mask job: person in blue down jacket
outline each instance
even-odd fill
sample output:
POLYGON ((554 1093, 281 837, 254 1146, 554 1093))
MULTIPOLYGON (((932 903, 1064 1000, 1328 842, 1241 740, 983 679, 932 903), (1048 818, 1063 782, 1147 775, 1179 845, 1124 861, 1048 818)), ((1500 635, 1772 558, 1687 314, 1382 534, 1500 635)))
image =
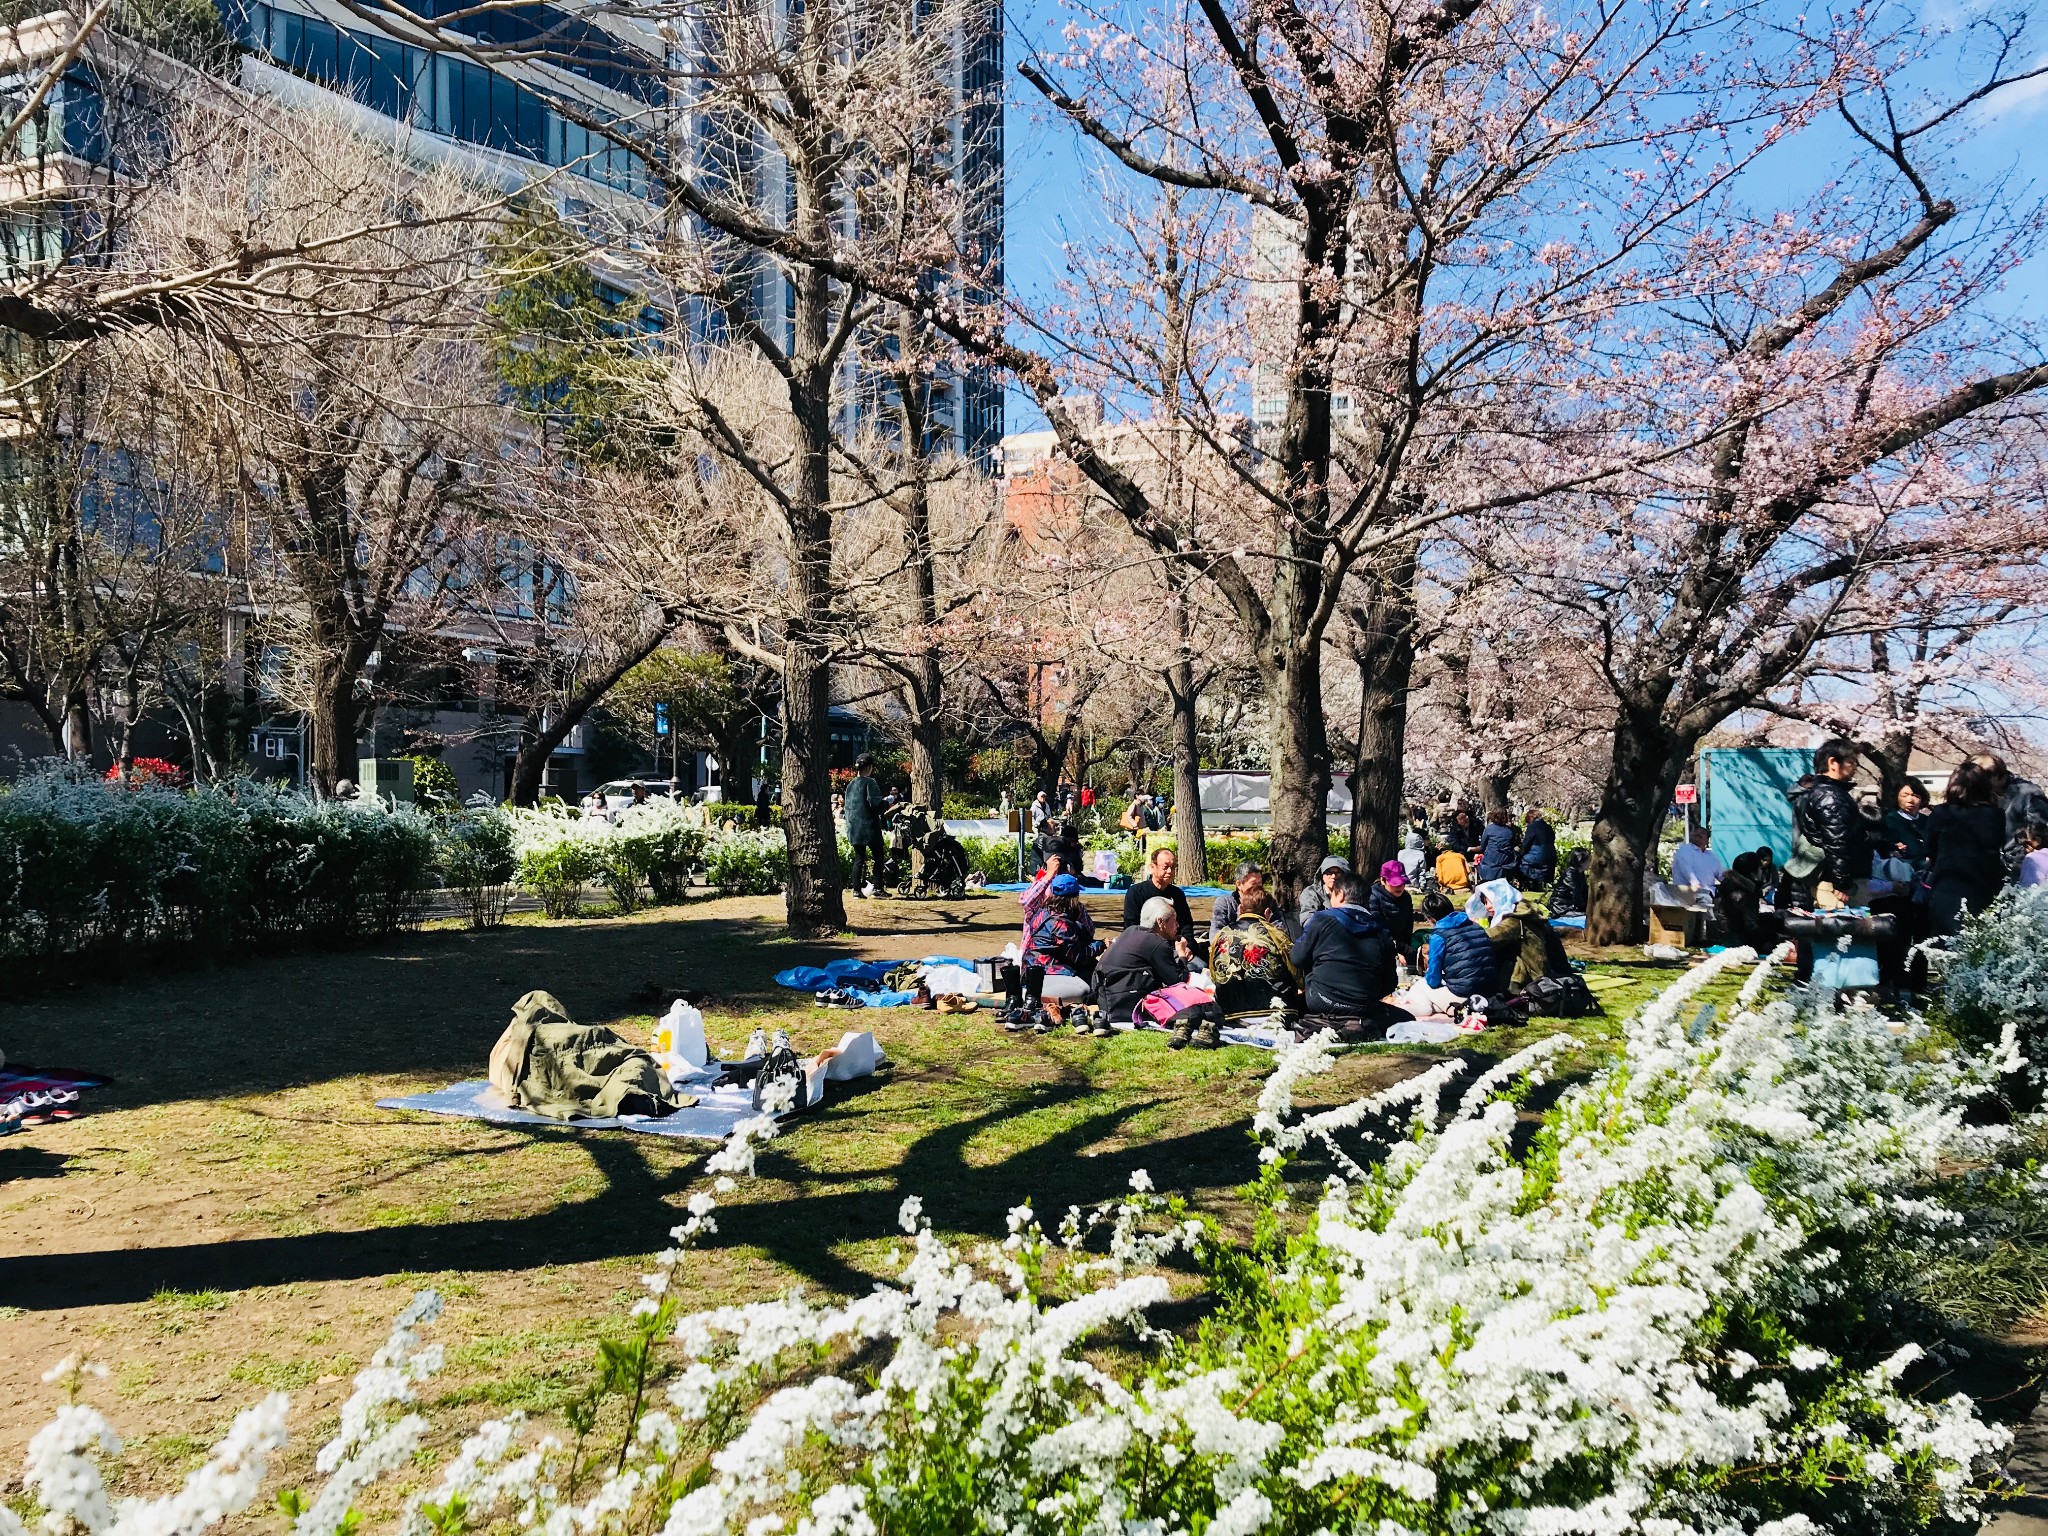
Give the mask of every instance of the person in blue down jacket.
POLYGON ((1510 815, 1505 809, 1490 812, 1480 834, 1476 878, 1480 883, 1506 878, 1517 866, 1519 843, 1510 815))
POLYGON ((1424 1002, 1445 1010, 1453 1003, 1488 993, 1494 985, 1498 961, 1488 932, 1461 910, 1454 910, 1441 895, 1429 898, 1424 915, 1436 917, 1428 942, 1424 1002))

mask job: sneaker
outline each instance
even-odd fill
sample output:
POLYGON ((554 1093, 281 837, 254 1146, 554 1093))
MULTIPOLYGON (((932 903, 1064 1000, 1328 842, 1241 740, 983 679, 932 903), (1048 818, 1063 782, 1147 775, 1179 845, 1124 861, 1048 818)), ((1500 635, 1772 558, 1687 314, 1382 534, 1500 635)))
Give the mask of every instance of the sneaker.
POLYGON ((771 1047, 776 1050, 786 1050, 791 1048, 791 1040, 786 1030, 779 1029, 772 1034, 771 1047))
POLYGON ((757 1059, 765 1057, 767 1046, 767 1036, 763 1029, 756 1028, 750 1035, 743 1059, 757 1059))
POLYGON ((1043 1035, 1052 1033, 1059 1027, 1057 1022, 1051 1015, 1041 1008, 1032 1017, 1032 1027, 1036 1033, 1043 1035))
POLYGON ((1219 1027, 1214 1020, 1204 1018, 1193 1032, 1192 1043, 1198 1049, 1213 1050, 1220 1047, 1219 1027))
POLYGON ((1031 1030, 1033 1022, 1031 1015, 1026 1010, 1018 1009, 1007 1012, 1002 1018, 1003 1029, 1011 1033, 1018 1033, 1031 1030))
POLYGON ((1097 1011, 1090 1033, 1097 1038, 1112 1038, 1117 1032, 1104 1013, 1097 1011))

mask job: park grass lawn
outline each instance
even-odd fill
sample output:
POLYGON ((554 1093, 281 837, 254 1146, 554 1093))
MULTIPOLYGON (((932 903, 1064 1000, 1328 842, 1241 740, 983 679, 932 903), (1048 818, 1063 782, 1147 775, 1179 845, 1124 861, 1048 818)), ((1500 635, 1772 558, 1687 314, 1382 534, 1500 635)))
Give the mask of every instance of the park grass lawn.
MULTIPOLYGON (((639 1033, 678 990, 701 998, 713 1044, 735 1048, 755 1026, 788 1028, 801 1050, 821 1049, 851 1024, 874 1029, 895 1065, 789 1129, 718 1216, 719 1232, 685 1261, 680 1295, 691 1307, 761 1298, 791 1287, 856 1294, 886 1274, 902 1198, 916 1193, 941 1231, 996 1237, 1010 1208, 1029 1199, 1049 1226, 1070 1206, 1116 1195, 1137 1168, 1229 1223, 1239 1214, 1232 1193, 1256 1168, 1248 1124, 1270 1057, 1251 1049, 1171 1053, 1160 1036, 1008 1038, 984 1015, 953 1018, 908 1009, 849 1015, 772 986, 775 970, 845 954, 993 953, 1014 930, 1010 898, 931 904, 855 901, 851 938, 835 946, 793 944, 779 936, 780 898, 709 899, 623 918, 551 923, 524 916, 492 934, 441 926, 380 947, 114 980, 82 975, 74 987, 0 1007, 0 1045, 11 1059, 112 1075, 79 1119, 0 1140, 0 1459, 13 1458, 52 1405, 40 1371, 80 1349, 113 1368, 96 1392, 128 1437, 117 1492, 161 1490, 196 1463, 238 1409, 274 1387, 294 1394, 289 1475, 303 1480, 349 1386, 414 1288, 434 1285, 449 1305, 435 1331, 450 1359, 426 1395, 435 1430, 416 1483, 474 1421, 515 1407, 548 1416, 583 1386, 595 1337, 619 1323, 699 1178, 709 1146, 621 1132, 534 1131, 377 1110, 375 1100, 477 1076, 519 993, 553 990, 579 1019, 639 1033)), ((1592 1066, 1626 1013, 1682 969, 1611 955, 1591 968, 1608 1016, 1565 1024, 1582 1042, 1566 1069, 1592 1066)), ((1316 1092, 1334 1103, 1422 1070, 1445 1050, 1369 1046, 1349 1053, 1316 1092)), ((1559 1025, 1546 1021, 1474 1039, 1465 1055, 1503 1055, 1559 1025)))

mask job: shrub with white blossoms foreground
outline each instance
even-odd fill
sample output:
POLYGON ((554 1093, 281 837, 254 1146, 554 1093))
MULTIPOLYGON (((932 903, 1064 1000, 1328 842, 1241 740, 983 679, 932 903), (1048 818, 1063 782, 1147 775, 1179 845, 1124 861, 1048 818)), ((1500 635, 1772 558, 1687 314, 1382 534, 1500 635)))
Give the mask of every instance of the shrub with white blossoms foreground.
MULTIPOLYGON (((602 1380, 570 1414, 574 1443, 536 1436, 516 1418, 484 1425, 406 1509, 401 1536, 440 1536, 501 1523, 554 1536, 715 1533, 1206 1532, 1511 1533, 1905 1531, 1971 1521, 2006 1433, 1981 1421, 1968 1398, 1922 1399, 1901 1385, 1918 1349, 1855 1337, 1857 1256, 1878 1245, 1943 1244, 1949 1219, 1923 1195, 1942 1159, 1986 1157, 2006 1131, 1967 1127, 1963 1111, 2013 1054, 1967 1059, 1871 1011, 1763 998, 1763 964, 1726 1020, 1698 1007, 1697 991, 1746 950, 1701 965, 1630 1022, 1614 1064, 1563 1095, 1525 1146, 1516 1097, 1563 1045, 1553 1039, 1488 1072, 1450 1103, 1455 1061, 1341 1110, 1298 1114, 1293 1096, 1333 1059, 1324 1039, 1282 1057, 1259 1101, 1255 1236, 1225 1235, 1135 1177, 1128 1198, 1045 1233, 1028 1206, 1012 1212, 1008 1240, 968 1255, 941 1241, 909 1199, 899 1282, 838 1305, 802 1297, 686 1314, 672 1284, 685 1247, 713 1224, 714 1194, 697 1194, 624 1339, 605 1347, 602 1380), (1205 1274, 1213 1310, 1185 1336, 1155 1330, 1145 1314, 1170 1294, 1161 1267, 1192 1264, 1205 1274), (1289 1213, 1283 1170, 1311 1151, 1332 1167, 1313 1213, 1289 1213)), ((246 1412, 180 1495, 110 1506, 94 1461, 112 1435, 95 1410, 73 1404, 34 1439, 25 1478, 52 1536, 191 1534, 251 1503, 284 1432, 281 1396, 246 1412)), ((428 1428, 410 1404, 438 1357, 415 1337, 434 1309, 423 1295, 365 1373, 318 1465, 330 1480, 312 1499, 287 1498, 295 1536, 334 1536, 365 1487, 406 1464, 428 1428)), ((774 1125, 746 1124, 709 1169, 726 1192, 774 1125)))

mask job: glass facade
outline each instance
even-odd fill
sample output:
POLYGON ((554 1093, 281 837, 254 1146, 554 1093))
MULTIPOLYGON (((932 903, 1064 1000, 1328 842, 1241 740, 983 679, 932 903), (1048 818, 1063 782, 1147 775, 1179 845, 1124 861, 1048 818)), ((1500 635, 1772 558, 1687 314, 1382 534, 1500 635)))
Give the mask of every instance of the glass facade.
POLYGON ((644 161, 599 133, 564 118, 527 86, 463 59, 385 38, 367 36, 314 17, 258 2, 243 7, 238 18, 244 43, 279 66, 344 93, 377 112, 452 139, 568 169, 622 192, 645 197, 652 190, 644 161))

